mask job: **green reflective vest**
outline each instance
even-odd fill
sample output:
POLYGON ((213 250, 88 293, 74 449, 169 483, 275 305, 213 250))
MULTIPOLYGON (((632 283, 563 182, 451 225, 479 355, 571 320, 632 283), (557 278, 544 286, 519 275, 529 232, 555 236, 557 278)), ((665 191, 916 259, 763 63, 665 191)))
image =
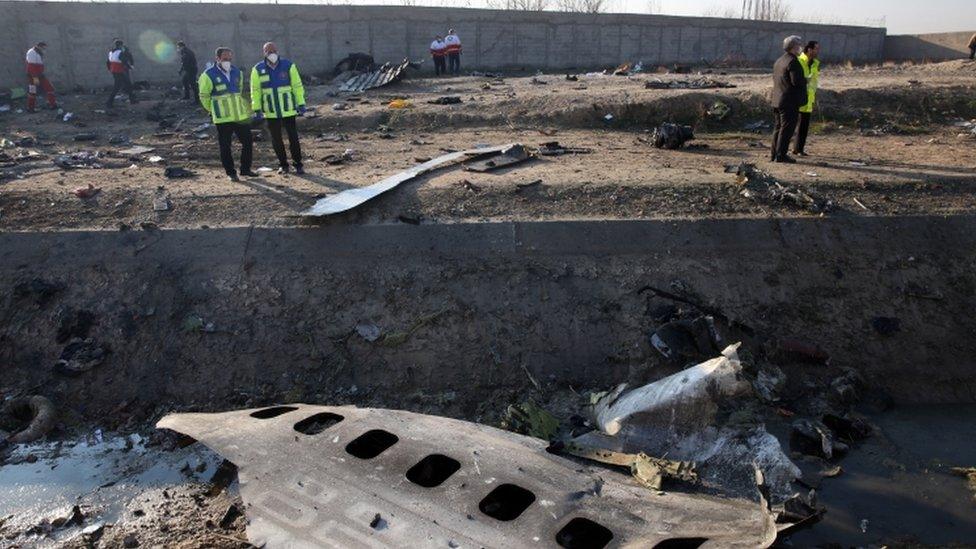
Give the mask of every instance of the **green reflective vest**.
POLYGON ((800 108, 800 112, 807 113, 812 113, 815 102, 818 85, 820 60, 816 59, 811 63, 807 55, 804 53, 797 57, 804 71, 807 82, 808 103, 800 108))
POLYGON ((298 107, 305 105, 305 99, 304 88, 296 65, 287 59, 279 59, 277 64, 273 68, 264 60, 253 67, 250 78, 251 100, 251 106, 254 112, 262 112, 266 118, 283 118, 296 116, 298 107))
POLYGON ((198 84, 200 101, 205 110, 211 114, 214 124, 235 123, 249 121, 252 114, 242 94, 244 84, 243 73, 238 67, 232 66, 228 76, 215 65, 207 70, 199 77, 198 84))

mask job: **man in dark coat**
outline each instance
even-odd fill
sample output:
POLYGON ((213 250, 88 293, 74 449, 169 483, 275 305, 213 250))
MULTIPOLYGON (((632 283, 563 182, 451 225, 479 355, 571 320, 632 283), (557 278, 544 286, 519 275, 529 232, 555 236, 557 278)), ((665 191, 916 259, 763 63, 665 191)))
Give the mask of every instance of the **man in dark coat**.
POLYGON ((783 45, 785 52, 775 63, 773 73, 773 89, 771 99, 775 121, 771 150, 771 158, 773 162, 795 163, 794 159, 788 156, 788 149, 798 123, 800 108, 807 103, 807 83, 803 68, 798 58, 802 48, 802 39, 797 36, 790 36, 784 40, 783 45))
POLYGON ((192 92, 194 102, 199 104, 199 94, 197 82, 198 72, 198 64, 194 52, 188 48, 184 42, 180 41, 176 44, 179 52, 181 65, 179 71, 181 78, 183 89, 183 100, 189 100, 192 92))

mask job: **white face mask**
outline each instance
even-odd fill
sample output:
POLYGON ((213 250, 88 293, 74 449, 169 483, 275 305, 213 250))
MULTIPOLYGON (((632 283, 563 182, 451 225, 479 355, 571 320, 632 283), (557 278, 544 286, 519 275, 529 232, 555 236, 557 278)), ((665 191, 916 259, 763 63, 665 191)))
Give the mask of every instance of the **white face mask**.
POLYGON ((231 62, 229 61, 220 61, 219 65, 225 72, 229 72, 231 69, 231 62))
POLYGON ((277 63, 277 62, 279 58, 277 53, 269 53, 266 58, 269 62, 273 64, 277 63))

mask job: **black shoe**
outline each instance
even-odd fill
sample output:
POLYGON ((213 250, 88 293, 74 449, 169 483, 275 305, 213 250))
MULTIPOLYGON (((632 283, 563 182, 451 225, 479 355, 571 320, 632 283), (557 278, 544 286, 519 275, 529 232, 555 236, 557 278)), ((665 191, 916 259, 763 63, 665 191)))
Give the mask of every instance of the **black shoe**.
POLYGON ((296 174, 301 175, 305 174, 305 172, 302 164, 297 164, 294 166, 295 172, 296 174))
POLYGON ((227 174, 228 179, 233 182, 239 182, 240 180, 237 174, 227 174))
POLYGON ((247 177, 259 177, 261 176, 257 173, 253 171, 249 170, 240 170, 240 175, 247 177))
POLYGON ((780 163, 795 164, 798 162, 793 158, 789 156, 784 156, 777 159, 776 162, 780 163))
POLYGON ((287 165, 283 165, 278 168, 277 172, 279 175, 283 175, 288 173, 289 172, 289 168, 287 165))

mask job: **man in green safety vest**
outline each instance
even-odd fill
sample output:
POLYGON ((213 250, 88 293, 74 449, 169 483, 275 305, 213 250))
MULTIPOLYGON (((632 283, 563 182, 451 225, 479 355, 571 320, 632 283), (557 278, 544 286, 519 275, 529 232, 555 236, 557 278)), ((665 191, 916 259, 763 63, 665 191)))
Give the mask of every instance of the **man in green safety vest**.
POLYGON ((218 47, 215 53, 217 62, 201 74, 198 81, 199 99, 204 108, 211 116, 217 130, 221 162, 230 180, 239 181, 231 150, 232 139, 235 134, 242 145, 240 175, 250 177, 257 177, 256 173, 251 171, 253 152, 251 129, 251 111, 242 94, 244 87, 244 79, 242 70, 232 64, 233 51, 226 47, 218 47))
POLYGON ((255 120, 265 119, 272 139, 273 148, 279 163, 278 174, 286 174, 289 170, 282 134, 283 126, 288 135, 292 161, 297 174, 304 174, 299 139, 296 122, 296 117, 304 114, 306 110, 304 88, 298 69, 292 61, 279 57, 277 47, 272 41, 263 45, 264 59, 253 67, 250 78, 251 102, 255 120))
POLYGON ((804 51, 798 58, 807 81, 807 103, 800 107, 800 120, 793 153, 798 156, 809 156, 805 151, 805 146, 808 134, 818 86, 820 67, 819 55, 820 51, 820 44, 816 41, 811 41, 804 47, 804 51))

